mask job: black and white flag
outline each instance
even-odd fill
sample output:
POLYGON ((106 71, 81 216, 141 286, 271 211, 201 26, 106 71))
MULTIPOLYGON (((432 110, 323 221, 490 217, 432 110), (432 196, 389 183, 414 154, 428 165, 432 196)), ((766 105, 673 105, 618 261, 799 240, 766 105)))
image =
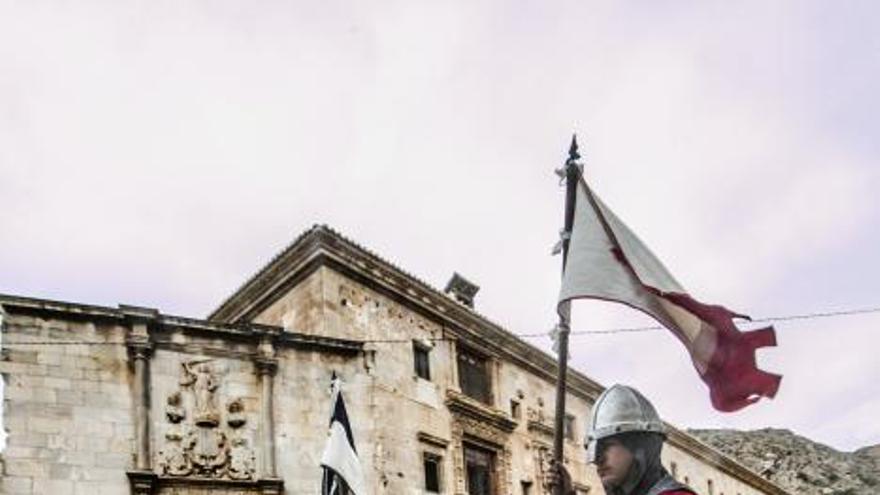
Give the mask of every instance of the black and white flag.
POLYGON ((332 405, 328 439, 320 462, 323 469, 322 495, 366 495, 363 478, 363 474, 355 446, 354 439, 341 392, 341 380, 334 375, 331 384, 332 405))

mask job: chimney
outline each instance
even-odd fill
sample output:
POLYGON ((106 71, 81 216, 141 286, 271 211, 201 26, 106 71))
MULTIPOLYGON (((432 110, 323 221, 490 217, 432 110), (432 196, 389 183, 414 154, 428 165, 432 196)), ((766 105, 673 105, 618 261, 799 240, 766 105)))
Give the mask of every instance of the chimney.
POLYGON ((472 283, 456 272, 448 282, 444 290, 445 293, 460 303, 471 308, 474 308, 474 298, 480 287, 472 283))

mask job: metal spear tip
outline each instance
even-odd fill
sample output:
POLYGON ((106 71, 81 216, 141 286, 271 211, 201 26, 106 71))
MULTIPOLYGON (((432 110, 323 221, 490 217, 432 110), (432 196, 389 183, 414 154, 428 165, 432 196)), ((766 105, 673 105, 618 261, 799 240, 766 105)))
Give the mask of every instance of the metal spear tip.
POLYGON ((569 161, 575 161, 581 158, 581 156, 578 151, 579 147, 578 148, 577 138, 576 134, 573 134, 571 143, 569 151, 569 161))

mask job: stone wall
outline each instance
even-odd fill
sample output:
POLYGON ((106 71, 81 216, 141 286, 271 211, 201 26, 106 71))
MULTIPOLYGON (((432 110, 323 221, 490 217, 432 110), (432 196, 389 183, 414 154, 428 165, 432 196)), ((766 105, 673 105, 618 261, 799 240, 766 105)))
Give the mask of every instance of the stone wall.
POLYGON ((371 410, 370 393, 371 379, 364 374, 362 358, 353 358, 290 350, 278 352, 279 363, 275 383, 275 446, 278 476, 285 480, 285 493, 289 495, 313 495, 319 492, 321 473, 319 464, 327 436, 327 430, 331 406, 330 385, 331 374, 334 370, 344 381, 343 392, 365 472, 371 473, 373 465, 370 440, 373 436, 373 426, 370 415, 363 412, 371 410))
MULTIPOLYGON (((301 283, 298 287, 266 308, 254 321, 277 326, 286 322, 299 331, 311 333, 307 325, 318 325, 327 335, 358 340, 371 340, 363 370, 358 370, 345 394, 351 402, 350 415, 356 424, 356 440, 370 448, 369 456, 361 456, 373 493, 419 493, 423 484, 423 455, 428 452, 442 457, 441 478, 447 484, 444 493, 460 493, 462 473, 456 471, 460 447, 454 441, 457 434, 474 436, 474 432, 456 431, 456 421, 446 404, 448 391, 459 392, 455 352, 458 341, 448 327, 427 318, 388 297, 354 282, 332 270, 321 268, 301 283), (423 380, 414 374, 413 340, 430 344, 431 380, 423 380)), ((555 390, 553 384, 512 363, 490 357, 493 379, 493 401, 486 410, 509 416, 511 399, 520 402, 521 416, 511 431, 497 433, 506 448, 497 453, 505 468, 498 478, 506 493, 520 493, 523 482, 532 484, 532 493, 539 494, 552 446, 552 427, 555 390)), ((569 394, 568 409, 576 418, 574 440, 566 442, 566 455, 573 474, 584 488, 597 485, 595 475, 583 461, 582 439, 590 405, 583 398, 569 394)), ((290 366, 282 363, 280 374, 294 373, 299 366, 290 366)), ((279 419, 279 428, 290 428, 289 420, 279 419)))
MULTIPOLYGON (((494 478, 498 495, 543 494, 552 443, 555 396, 554 376, 540 352, 519 344, 522 355, 513 355, 505 345, 485 339, 480 328, 464 328, 455 320, 418 308, 392 292, 353 279, 326 267, 319 267, 257 315, 254 322, 229 324, 165 316, 145 308, 97 308, 39 301, 22 302, 6 316, 4 338, 7 344, 0 367, 6 381, 5 420, 9 435, 0 494, 79 493, 93 495, 140 493, 175 495, 281 493, 296 495, 316 494, 321 478, 319 463, 326 439, 330 405, 329 383, 332 372, 342 377, 350 419, 371 494, 424 494, 424 456, 439 460, 441 493, 461 495, 465 492, 464 446, 480 447, 494 456, 494 478), (464 395, 459 386, 457 355, 464 348, 485 357, 491 382, 491 398, 486 404, 464 395), (430 380, 415 376, 413 342, 429 349, 430 380), (50 345, 20 345, 28 340, 50 345), (323 337, 352 339, 331 341, 323 337)), ((765 493, 737 477, 737 468, 706 446, 677 431, 663 457, 703 495, 711 478, 714 495, 749 495, 765 493)), ((572 435, 565 443, 565 461, 581 493, 602 493, 594 469, 586 464, 583 448, 593 389, 584 389, 588 381, 582 376, 567 396, 567 410, 574 418, 572 435)))
MULTIPOLYGON (((325 361, 298 355, 280 355, 278 388, 279 466, 305 482, 302 490, 289 493, 312 493, 320 478, 316 469, 326 433, 320 428, 302 426, 326 424, 329 406, 326 386, 332 369, 344 379, 344 392, 368 486, 376 493, 413 493, 422 483, 421 451, 426 449, 418 439, 419 431, 447 441, 450 437, 450 417, 443 407, 444 391, 451 384, 449 342, 436 342, 431 353, 431 382, 416 377, 413 370, 412 339, 441 338, 442 327, 348 281, 334 272, 321 268, 262 313, 255 321, 272 325, 282 324, 308 334, 319 328, 327 335, 349 339, 397 340, 397 342, 377 342, 369 344, 367 355, 357 363, 325 361), (293 432, 305 429, 309 433, 294 440, 293 432), (292 447, 299 444, 299 455, 292 455, 292 447), (291 432, 286 439, 281 432, 291 432)), ((452 479, 451 468, 442 473, 444 479, 452 479)))
MULTIPOLYGON (((135 314, 154 314, 152 321, 129 319, 126 311, 100 307, 92 315, 66 304, 47 309, 37 301, 33 311, 17 308, 5 317, 3 333, 5 346, 0 366, 5 382, 5 425, 9 434, 0 472, 0 494, 61 494, 118 495, 133 493, 178 495, 279 493, 280 477, 289 482, 286 494, 314 494, 320 480, 318 461, 324 446, 330 403, 328 387, 332 370, 349 379, 352 387, 346 394, 355 410, 368 409, 369 380, 363 381, 364 361, 355 344, 278 338, 280 330, 214 326, 207 322, 168 317, 133 307, 135 314), (138 363, 146 386, 138 387, 138 363), (139 403, 147 406, 141 417, 139 403)), ((354 420, 368 438, 372 425, 354 420)))
POLYGON ((0 363, 0 370, 5 380, 4 421, 8 432, 7 445, 3 454, 5 471, 0 482, 0 494, 80 494, 99 495, 129 493, 125 470, 132 461, 134 433, 130 377, 125 346, 116 344, 124 341, 126 328, 110 324, 106 325, 9 314, 5 318, 3 359, 0 363), (67 341, 87 341, 111 345, 17 345, 27 341, 61 343, 67 341))
MULTIPOLYGON (((504 493, 521 494, 524 485, 531 485, 530 494, 543 494, 544 475, 552 450, 552 427, 555 399, 555 383, 507 360, 494 356, 477 342, 459 338, 450 327, 410 309, 393 298, 356 282, 324 266, 303 280, 298 287, 264 309, 254 320, 260 323, 287 326, 308 334, 318 328, 327 335, 358 340, 380 340, 369 345, 364 370, 352 370, 355 385, 346 392, 352 402, 351 412, 359 442, 371 446, 371 452, 361 456, 373 493, 423 493, 422 454, 432 453, 442 457, 444 493, 462 493, 459 452, 461 440, 456 425, 456 415, 450 412, 447 394, 459 392, 456 358, 457 345, 465 345, 486 351, 493 368, 493 397, 489 409, 510 416, 511 400, 519 402, 520 414, 511 430, 498 436, 505 446, 497 454, 507 458, 498 477, 504 493), (416 378, 413 368, 412 340, 431 341, 431 381, 416 378)), ((701 458, 669 443, 664 450, 664 464, 671 469, 674 462, 679 480, 687 479, 700 494, 708 494, 711 480, 713 495, 756 495, 764 492, 716 466, 717 462, 701 458)), ((583 493, 602 491, 594 468, 584 462, 583 440, 588 426, 591 401, 571 392, 567 398, 567 412, 575 417, 573 438, 565 442, 566 463, 583 493)), ((287 420, 279 423, 294 428, 287 420)))

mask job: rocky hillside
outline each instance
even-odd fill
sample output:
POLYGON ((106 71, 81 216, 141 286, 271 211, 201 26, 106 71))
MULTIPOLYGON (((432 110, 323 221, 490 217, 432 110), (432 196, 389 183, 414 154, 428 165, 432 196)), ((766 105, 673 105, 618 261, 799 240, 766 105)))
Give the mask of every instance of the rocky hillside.
POLYGON ((704 442, 735 458, 748 467, 794 494, 815 495, 880 495, 880 445, 863 448, 851 453, 838 451, 783 429, 764 429, 752 431, 722 430, 689 430, 689 432, 704 442))

